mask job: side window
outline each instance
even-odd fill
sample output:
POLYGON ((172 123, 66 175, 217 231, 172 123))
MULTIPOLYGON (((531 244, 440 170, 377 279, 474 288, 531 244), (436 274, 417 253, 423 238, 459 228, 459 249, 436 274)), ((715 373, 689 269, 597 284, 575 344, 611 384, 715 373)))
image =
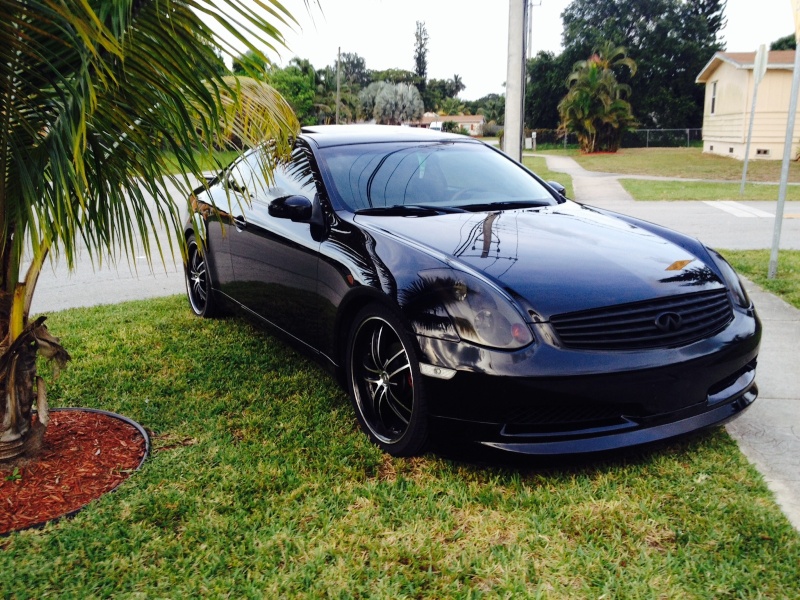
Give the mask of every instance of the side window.
POLYGON ((715 114, 716 110, 717 88, 717 82, 712 82, 711 93, 711 99, 710 114, 715 114))
POLYGON ((253 176, 255 198, 265 202, 288 196, 299 195, 313 199, 317 191, 312 169, 310 163, 310 152, 299 146, 293 151, 289 161, 280 161, 274 167, 270 178, 266 178, 262 154, 254 153, 250 160, 250 165, 253 176))
POLYGON ((226 176, 226 184, 231 191, 244 194, 247 191, 252 191, 253 177, 253 169, 251 163, 253 157, 246 155, 234 163, 229 169, 226 176))

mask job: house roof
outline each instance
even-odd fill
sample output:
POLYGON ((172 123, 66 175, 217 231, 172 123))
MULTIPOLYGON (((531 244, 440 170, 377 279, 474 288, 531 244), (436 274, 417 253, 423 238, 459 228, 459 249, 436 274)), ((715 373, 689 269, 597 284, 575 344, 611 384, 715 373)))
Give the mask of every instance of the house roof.
MULTIPOLYGON (((717 52, 705 66, 696 79, 696 83, 707 83, 718 67, 723 63, 728 63, 738 69, 748 70, 752 70, 754 67, 756 52, 717 52)), ((772 69, 793 70, 795 55, 795 50, 784 50, 780 51, 772 51, 768 52, 767 68, 772 69)))
POLYGON ((446 116, 440 115, 432 115, 427 113, 420 119, 419 123, 425 124, 429 124, 433 122, 444 122, 451 121, 459 124, 474 123, 484 123, 486 118, 482 115, 450 115, 446 116))

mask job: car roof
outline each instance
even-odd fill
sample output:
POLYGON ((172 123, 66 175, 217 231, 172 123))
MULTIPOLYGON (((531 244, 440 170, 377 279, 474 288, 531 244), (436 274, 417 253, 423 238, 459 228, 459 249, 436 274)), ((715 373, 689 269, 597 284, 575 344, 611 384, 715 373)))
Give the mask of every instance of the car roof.
POLYGON ((301 132, 304 138, 311 140, 319 147, 326 147, 355 144, 404 141, 415 142, 460 141, 474 141, 466 136, 441 132, 418 127, 362 124, 351 124, 349 125, 323 125, 302 127, 301 132))

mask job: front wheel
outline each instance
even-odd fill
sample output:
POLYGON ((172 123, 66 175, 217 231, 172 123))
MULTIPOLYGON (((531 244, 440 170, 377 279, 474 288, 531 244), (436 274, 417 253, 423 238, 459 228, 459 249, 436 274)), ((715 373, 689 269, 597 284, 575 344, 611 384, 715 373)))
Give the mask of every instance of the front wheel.
POLYGON ((213 317, 217 312, 217 306, 211 288, 211 279, 205 254, 200 249, 193 233, 187 237, 187 263, 185 267, 185 276, 188 299, 193 312, 200 317, 213 317))
POLYGON ((412 340, 400 323, 400 319, 384 306, 374 305, 362 309, 355 318, 348 338, 346 362, 347 387, 361 427, 381 449, 395 456, 411 456, 419 453, 426 443, 428 434, 427 408, 421 375, 412 340))

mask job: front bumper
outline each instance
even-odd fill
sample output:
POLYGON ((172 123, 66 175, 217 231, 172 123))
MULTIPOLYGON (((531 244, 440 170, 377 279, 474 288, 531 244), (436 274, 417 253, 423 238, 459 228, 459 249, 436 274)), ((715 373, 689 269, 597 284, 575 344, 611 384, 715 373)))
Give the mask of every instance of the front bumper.
POLYGON ((755 381, 755 368, 747 370, 727 388, 709 396, 707 400, 695 405, 664 413, 648 415, 625 413, 635 410, 630 404, 626 407, 615 403, 599 406, 591 406, 585 403, 571 405, 541 406, 539 411, 534 407, 524 412, 508 413, 508 418, 500 422, 438 415, 434 417, 440 427, 489 447, 518 454, 541 455, 567 455, 612 450, 660 441, 722 424, 738 416, 756 400, 758 391, 755 381))
POLYGON ((606 431, 580 431, 557 434, 549 437, 533 436, 518 441, 494 440, 477 440, 483 445, 518 454, 541 455, 562 455, 604 451, 617 449, 665 440, 725 423, 739 415, 754 402, 757 396, 757 386, 753 383, 748 390, 735 398, 718 405, 664 415, 656 419, 630 420, 630 428, 625 431, 610 432, 606 431))
MULTIPOLYGON (((664 362, 659 366, 636 369, 569 374, 573 365, 568 360, 559 375, 552 375, 556 364, 544 365, 549 372, 542 375, 530 374, 531 365, 542 366, 535 360, 522 360, 516 364, 518 375, 459 370, 450 380, 425 377, 430 414, 439 424, 463 437, 500 450, 526 454, 573 454, 610 450, 663 440, 723 423, 736 417, 758 397, 755 376, 761 326, 756 322, 749 335, 733 336, 710 352, 682 361, 670 361, 664 352, 659 356, 664 362)), ((625 358, 645 359, 641 356, 617 355, 619 368, 625 358)))

